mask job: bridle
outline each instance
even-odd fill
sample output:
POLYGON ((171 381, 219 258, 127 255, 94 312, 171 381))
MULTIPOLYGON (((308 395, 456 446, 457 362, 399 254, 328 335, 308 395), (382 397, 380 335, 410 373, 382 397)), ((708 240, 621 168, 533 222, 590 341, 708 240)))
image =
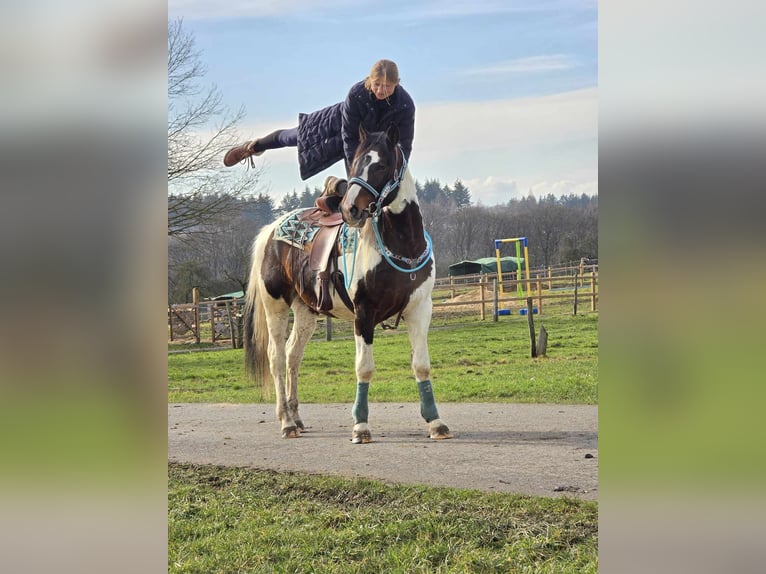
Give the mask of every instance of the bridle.
MULTIPOLYGON (((400 186, 407 166, 407 161, 401 146, 397 142, 395 150, 397 164, 401 157, 401 166, 394 170, 394 175, 379 192, 366 181, 358 177, 348 179, 349 186, 354 183, 358 184, 372 194, 375 200, 362 210, 368 212, 379 250, 388 264, 399 272, 411 273, 411 279, 415 279, 415 272, 423 268, 428 262, 432 253, 432 241, 427 231, 423 230, 427 248, 416 258, 411 258, 395 254, 384 244, 379 228, 379 217, 382 212, 383 205, 388 196, 400 186), (394 262, 395 259, 410 266, 410 268, 403 267, 394 262)), ((342 233, 341 240, 346 236, 342 233)))
POLYGON ((398 171, 395 167, 393 178, 389 180, 379 192, 371 185, 366 181, 358 177, 353 177, 348 180, 348 185, 356 183, 372 194, 375 200, 369 204, 363 211, 367 211, 370 216, 374 218, 379 214, 384 202, 389 195, 399 187, 407 167, 407 162, 400 144, 397 143, 395 148, 396 162, 398 164, 401 157, 401 165, 398 171))

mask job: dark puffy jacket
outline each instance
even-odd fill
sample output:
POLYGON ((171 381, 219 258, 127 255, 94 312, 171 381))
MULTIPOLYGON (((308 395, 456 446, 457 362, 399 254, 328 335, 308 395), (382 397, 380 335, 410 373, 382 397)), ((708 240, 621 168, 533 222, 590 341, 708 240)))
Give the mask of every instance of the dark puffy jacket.
POLYGON ((399 130, 401 144, 406 157, 410 156, 414 134, 414 121, 415 107, 411 96, 399 85, 388 100, 379 100, 364 87, 364 80, 352 86, 345 101, 327 107, 309 114, 299 114, 298 139, 297 145, 301 179, 305 180, 329 167, 344 158, 349 166, 359 142, 359 128, 360 124, 368 131, 384 131, 393 123, 399 130))
POLYGON ((360 123, 368 132, 377 131, 384 131, 392 124, 397 126, 399 131, 399 140, 406 158, 410 157, 414 135, 415 106, 413 100, 401 85, 397 86, 393 94, 386 100, 378 100, 373 93, 367 90, 363 81, 354 85, 350 90, 342 108, 342 129, 345 159, 349 166, 359 143, 359 129, 360 123))

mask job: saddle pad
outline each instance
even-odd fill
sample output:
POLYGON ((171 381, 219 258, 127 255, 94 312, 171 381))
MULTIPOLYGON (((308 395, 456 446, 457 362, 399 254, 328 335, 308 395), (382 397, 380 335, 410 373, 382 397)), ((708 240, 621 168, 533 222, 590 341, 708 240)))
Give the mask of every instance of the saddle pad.
POLYGON ((303 213, 315 208, 299 208, 282 216, 277 220, 275 228, 275 239, 285 242, 293 246, 301 249, 305 248, 306 244, 313 240, 319 228, 306 221, 300 219, 303 213))

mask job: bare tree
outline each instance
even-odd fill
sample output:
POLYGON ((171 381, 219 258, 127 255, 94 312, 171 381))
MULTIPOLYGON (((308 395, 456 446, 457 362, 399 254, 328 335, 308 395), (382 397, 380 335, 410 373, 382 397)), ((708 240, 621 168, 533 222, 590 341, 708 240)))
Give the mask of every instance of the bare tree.
POLYGON ((530 250, 536 254, 535 260, 546 267, 555 263, 554 258, 558 251, 560 242, 568 231, 567 208, 559 204, 553 194, 540 198, 536 205, 529 203, 525 215, 528 221, 530 232, 529 231, 530 250))
POLYGON ((430 203, 421 203, 421 210, 424 227, 432 238, 437 270, 437 276, 443 276, 447 274, 449 264, 454 263, 451 259, 450 248, 451 241, 450 234, 450 226, 451 212, 449 208, 440 204, 430 203))
POLYGON ((236 131, 236 126, 244 116, 244 107, 232 114, 222 102, 222 95, 215 85, 206 85, 202 82, 206 72, 192 35, 183 29, 183 22, 179 19, 168 23, 168 235, 182 237, 204 232, 207 227, 224 221, 236 211, 240 204, 232 199, 254 191, 262 170, 229 170, 222 165, 223 153, 241 140, 236 131))
POLYGON ((479 247, 480 232, 484 225, 485 216, 487 211, 484 207, 474 206, 455 210, 452 214, 451 221, 451 254, 456 261, 465 260, 474 257, 483 257, 482 252, 492 249, 490 243, 479 247))

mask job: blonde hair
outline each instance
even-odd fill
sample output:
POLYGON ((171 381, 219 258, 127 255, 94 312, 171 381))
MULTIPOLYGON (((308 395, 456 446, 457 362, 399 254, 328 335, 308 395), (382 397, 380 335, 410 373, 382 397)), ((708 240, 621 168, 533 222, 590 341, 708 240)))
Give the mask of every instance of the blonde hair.
POLYGON ((391 61, 392 60, 381 59, 373 65, 368 76, 365 80, 364 86, 367 90, 371 90, 372 82, 377 79, 381 79, 386 82, 390 82, 397 86, 400 81, 398 68, 395 62, 391 61))

